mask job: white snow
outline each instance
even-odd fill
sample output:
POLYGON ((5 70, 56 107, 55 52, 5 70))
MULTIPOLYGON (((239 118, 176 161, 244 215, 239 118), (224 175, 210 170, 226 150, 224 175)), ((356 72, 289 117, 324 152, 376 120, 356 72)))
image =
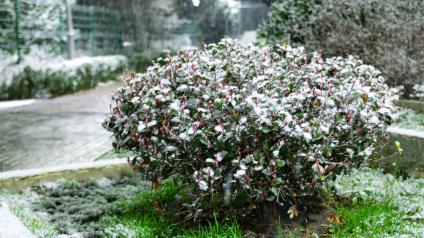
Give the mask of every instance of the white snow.
POLYGON ((257 34, 256 30, 251 30, 249 31, 244 31, 241 36, 240 41, 243 45, 248 45, 257 40, 257 34))
POLYGON ((30 100, 20 100, 4 101, 0 101, 0 111, 12 108, 19 107, 32 104, 36 102, 38 100, 32 99, 28 99, 30 100))
POLYGON ((0 203, 0 238, 9 238, 13 237, 26 238, 35 238, 35 235, 32 234, 13 213, 9 210, 8 206, 4 203, 0 203))
POLYGON ((407 129, 396 127, 389 127, 388 130, 389 133, 399 134, 408 136, 420 138, 424 138, 424 131, 415 130, 407 129))
POLYGON ((329 181, 329 186, 335 189, 337 194, 342 197, 351 197, 354 201, 360 199, 366 201, 384 202, 389 201, 393 203, 401 213, 405 214, 404 217, 405 222, 400 226, 398 226, 396 231, 391 234, 381 234, 381 237, 423 237, 424 233, 424 227, 422 220, 424 217, 424 179, 414 178, 410 178, 406 179, 398 178, 390 174, 383 173, 381 169, 375 170, 368 168, 352 169, 349 173, 338 175, 335 181, 329 181))
POLYGON ((114 69, 123 63, 127 61, 126 57, 121 55, 114 55, 90 57, 86 56, 68 60, 52 53, 48 49, 37 47, 31 47, 30 52, 24 56, 23 62, 16 64, 16 56, 0 50, 0 73, 0 83, 10 84, 14 76, 23 72, 26 67, 28 67, 34 70, 41 70, 45 71, 47 70, 55 72, 65 72, 74 75, 75 71, 85 65, 90 65, 94 72, 108 67, 114 69))

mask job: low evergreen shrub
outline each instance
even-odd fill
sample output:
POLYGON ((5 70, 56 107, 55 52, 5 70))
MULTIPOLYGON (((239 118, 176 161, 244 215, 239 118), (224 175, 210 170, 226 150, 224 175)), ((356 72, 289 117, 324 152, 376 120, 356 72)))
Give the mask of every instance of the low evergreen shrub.
POLYGON ((176 55, 162 58, 143 74, 133 74, 123 80, 125 85, 115 92, 108 116, 103 125, 108 130, 114 133, 114 147, 134 151, 139 155, 129 161, 134 168, 142 172, 153 180, 153 187, 161 180, 173 176, 185 186, 193 202, 185 207, 192 212, 183 213, 188 218, 197 218, 203 214, 245 214, 266 203, 279 204, 287 208, 292 218, 299 214, 297 202, 315 198, 321 183, 327 176, 354 165, 364 163, 371 156, 392 120, 393 102, 396 98, 396 92, 387 86, 379 71, 352 56, 323 59, 319 54, 306 55, 303 48, 292 48, 287 45, 260 48, 254 45, 244 46, 230 39, 225 39, 217 44, 204 45, 200 50, 180 52, 176 55))

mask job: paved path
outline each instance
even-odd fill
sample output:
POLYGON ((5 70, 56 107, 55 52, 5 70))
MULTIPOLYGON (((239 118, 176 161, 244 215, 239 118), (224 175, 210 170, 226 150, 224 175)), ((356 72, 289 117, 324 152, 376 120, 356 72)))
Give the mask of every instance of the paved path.
POLYGON ((111 148, 111 134, 101 127, 101 123, 109 109, 110 96, 113 90, 119 86, 118 81, 95 89, 53 99, 47 100, 40 100, 30 105, 0 111, 0 171, 20 169, 39 168, 48 166, 91 161, 111 148))

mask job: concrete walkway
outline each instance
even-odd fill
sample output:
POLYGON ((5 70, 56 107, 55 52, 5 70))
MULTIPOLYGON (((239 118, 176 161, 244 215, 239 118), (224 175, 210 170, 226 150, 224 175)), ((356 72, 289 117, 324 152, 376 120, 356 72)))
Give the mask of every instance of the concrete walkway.
POLYGON ((102 128, 101 124, 109 108, 110 97, 113 90, 119 86, 119 82, 114 82, 95 89, 74 94, 47 100, 38 100, 33 104, 0 111, 0 171, 46 167, 48 166, 90 161, 111 149, 111 134, 102 128))

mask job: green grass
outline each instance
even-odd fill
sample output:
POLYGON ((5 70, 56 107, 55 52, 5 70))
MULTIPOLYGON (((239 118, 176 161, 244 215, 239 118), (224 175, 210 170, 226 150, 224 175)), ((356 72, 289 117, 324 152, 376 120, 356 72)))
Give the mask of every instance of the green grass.
POLYGON ((237 222, 232 222, 223 225, 216 221, 215 222, 210 224, 209 226, 205 228, 203 227, 199 227, 199 229, 195 231, 184 231, 182 236, 188 238, 203 238, 218 237, 237 238, 242 237, 242 232, 240 227, 237 222))
POLYGON ((358 202, 357 204, 349 205, 340 205, 336 207, 336 213, 341 219, 341 224, 334 227, 332 231, 332 235, 334 238, 357 237, 377 237, 383 235, 394 235, 398 233, 404 222, 403 216, 405 215, 396 208, 390 201, 386 202, 358 202))
POLYGON ((161 237, 185 237, 189 238, 194 237, 199 238, 220 237, 235 238, 242 237, 242 232, 240 226, 234 221, 222 224, 215 220, 207 226, 200 226, 192 228, 184 227, 182 222, 174 215, 177 210, 172 213, 172 209, 178 207, 177 203, 179 204, 185 201, 186 198, 181 187, 172 181, 168 181, 155 190, 143 192, 136 195, 132 198, 128 200, 124 200, 117 204, 116 208, 120 211, 113 211, 108 219, 104 220, 102 225, 105 227, 105 237, 144 237, 148 238, 161 237), (158 200, 162 206, 167 208, 163 210, 159 210, 157 206, 158 200))
MULTIPOLYGON (((49 222, 36 216, 30 209, 30 202, 21 202, 17 199, 8 199, 11 209, 23 222, 28 228, 38 234, 43 230, 48 232, 38 237, 54 237, 54 232, 71 234, 77 232, 83 232, 88 237, 123 238, 140 237, 153 238, 168 237, 205 238, 209 237, 236 238, 242 237, 249 232, 232 219, 222 223, 216 219, 200 225, 180 220, 186 216, 177 215, 182 211, 182 204, 188 204, 191 200, 185 194, 185 190, 176 180, 168 180, 154 190, 150 190, 140 176, 116 180, 105 180, 81 182, 69 181, 63 182, 57 187, 49 189, 45 188, 39 190, 41 198, 36 200, 32 205, 50 216, 49 222)), ((381 170, 361 169, 337 177, 334 183, 337 193, 332 201, 353 201, 351 202, 338 202, 333 206, 335 213, 340 219, 340 224, 334 224, 327 235, 334 238, 345 237, 412 237, 421 237, 424 231, 424 221, 420 215, 424 208, 422 195, 424 191, 424 179, 416 179, 412 178, 404 179, 387 174, 383 174, 381 170)), ((279 231, 280 237, 316 237, 307 235, 308 231, 300 226, 294 229, 288 228, 279 231)), ((322 217, 323 223, 327 217, 322 217)))
MULTIPOLYGON (((237 222, 233 221, 222 223, 213 220, 210 224, 198 225, 193 225, 189 222, 180 220, 182 216, 175 215, 180 212, 183 204, 189 201, 181 185, 172 180, 168 180, 153 191, 145 184, 140 176, 117 180, 89 181, 85 182, 65 181, 58 183, 57 187, 49 189, 44 187, 34 188, 40 193, 40 197, 31 204, 32 208, 39 212, 47 213, 49 222, 52 227, 58 227, 57 234, 70 234, 80 231, 86 237, 95 238, 99 237, 122 238, 140 237, 144 238, 163 237, 220 237, 235 238, 242 237, 242 231, 237 222)), ((28 206, 19 208, 13 212, 18 215, 30 229, 43 229, 44 225, 23 212, 29 210, 28 206)))
POLYGON ((40 237, 47 238, 52 238, 56 237, 58 229, 49 223, 49 222, 42 220, 38 217, 33 214, 30 213, 24 205, 20 204, 19 205, 13 206, 12 205, 11 210, 28 229, 35 234, 40 237))
POLYGON ((336 203, 335 208, 337 216, 340 218, 340 224, 333 227, 330 234, 336 238, 343 237, 421 237, 424 232, 424 198, 422 195, 424 191, 424 179, 396 177, 390 174, 383 173, 381 169, 360 168, 362 169, 352 169, 349 173, 339 175, 334 182, 333 187, 336 193, 336 199, 353 202, 347 203, 336 203))

